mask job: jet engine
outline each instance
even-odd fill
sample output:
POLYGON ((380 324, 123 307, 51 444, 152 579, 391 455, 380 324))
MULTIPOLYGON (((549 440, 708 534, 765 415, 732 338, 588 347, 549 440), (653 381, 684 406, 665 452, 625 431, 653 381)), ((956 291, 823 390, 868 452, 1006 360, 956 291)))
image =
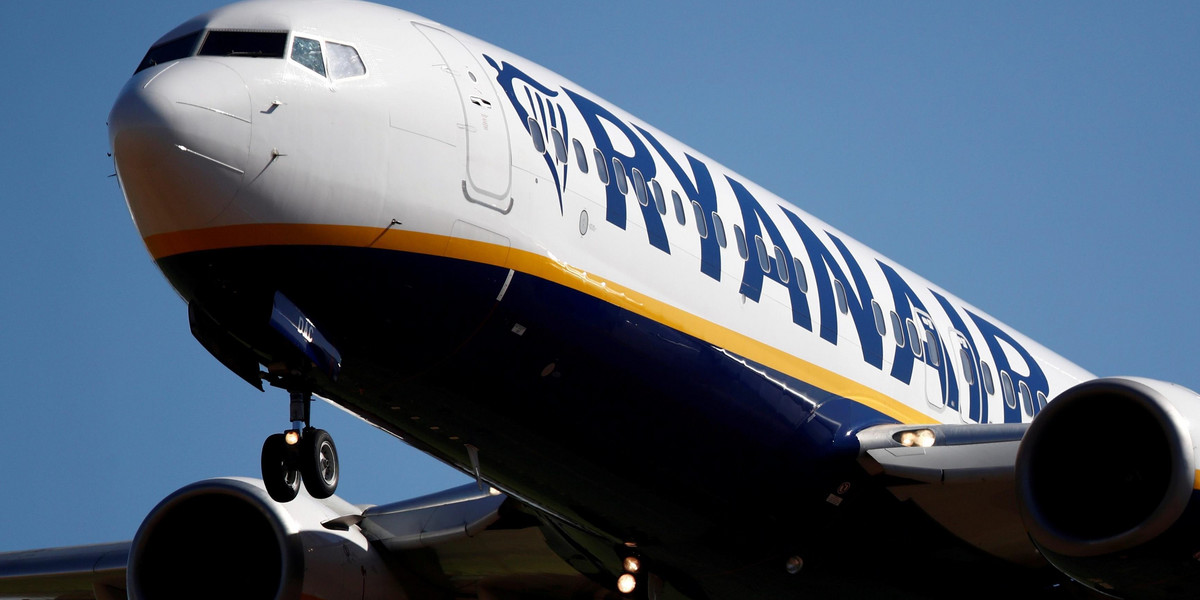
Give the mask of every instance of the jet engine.
POLYGON ((126 577, 130 599, 245 597, 282 600, 305 598, 406 598, 410 595, 355 524, 362 510, 336 497, 318 501, 304 494, 289 504, 274 503, 258 480, 229 478, 203 481, 184 487, 161 501, 142 523, 132 544, 126 577))
POLYGON ((1016 462, 1016 484, 1021 516, 1033 542, 1054 566, 1076 580, 1100 592, 1126 598, 1191 598, 1200 587, 1200 504, 1197 500, 1197 442, 1200 438, 1200 397, 1193 391, 1171 383, 1139 378, 1105 378, 1082 383, 1061 394, 1033 421, 1021 443, 1016 462))

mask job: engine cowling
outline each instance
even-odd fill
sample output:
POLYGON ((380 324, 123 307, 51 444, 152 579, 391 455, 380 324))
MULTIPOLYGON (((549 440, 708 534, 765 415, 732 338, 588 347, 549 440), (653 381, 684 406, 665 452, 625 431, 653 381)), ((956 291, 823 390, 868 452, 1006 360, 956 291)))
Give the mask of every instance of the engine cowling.
POLYGON ((1196 440, 1200 440, 1200 396, 1186 388, 1166 382, 1135 378, 1106 378, 1086 382, 1069 389, 1048 405, 1030 426, 1020 446, 1016 463, 1016 484, 1021 515, 1032 540, 1054 566, 1081 583, 1107 594, 1130 598, 1192 598, 1200 588, 1200 498, 1196 490, 1198 480, 1196 440))
POLYGON ((129 597, 135 599, 244 597, 283 600, 306 598, 407 598, 407 592, 359 530, 348 522, 362 511, 335 497, 318 501, 303 493, 287 505, 272 502, 259 480, 229 478, 202 481, 182 488, 159 503, 144 520, 133 541, 127 573, 129 597))

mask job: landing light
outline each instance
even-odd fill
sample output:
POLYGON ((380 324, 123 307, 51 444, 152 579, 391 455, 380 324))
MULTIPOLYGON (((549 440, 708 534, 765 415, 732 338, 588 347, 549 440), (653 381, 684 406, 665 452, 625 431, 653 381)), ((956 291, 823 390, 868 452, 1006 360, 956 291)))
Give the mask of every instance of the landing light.
POLYGON ((623 594, 631 594, 635 589, 637 584, 635 575, 629 573, 625 573, 618 578, 617 585, 618 591, 623 594))
POLYGON ((299 431, 295 430, 290 430, 285 432, 285 440, 288 446, 292 446, 296 445, 299 441, 300 437, 299 431))
POLYGON ((623 566, 625 571, 632 574, 637 573, 640 569, 640 561, 637 557, 629 556, 624 559, 623 566))
POLYGON ((906 431, 900 434, 899 443, 906 447, 920 447, 924 448, 933 446, 936 440, 934 432, 928 429, 921 429, 913 431, 906 431))
POLYGON ((787 559, 785 566, 788 573, 794 575, 800 572, 803 567, 803 559, 798 556, 792 556, 787 559))

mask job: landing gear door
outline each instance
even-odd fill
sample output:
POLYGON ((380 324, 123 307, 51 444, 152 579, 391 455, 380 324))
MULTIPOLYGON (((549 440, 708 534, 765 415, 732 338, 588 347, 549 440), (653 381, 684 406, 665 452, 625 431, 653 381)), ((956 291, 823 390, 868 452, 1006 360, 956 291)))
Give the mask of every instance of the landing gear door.
POLYGON ((456 38, 442 30, 414 22, 415 27, 430 41, 444 60, 444 68, 454 80, 462 107, 462 119, 457 125, 463 132, 462 142, 465 148, 465 171, 461 187, 467 200, 507 213, 512 208, 511 185, 511 153, 503 107, 488 75, 475 56, 456 38))

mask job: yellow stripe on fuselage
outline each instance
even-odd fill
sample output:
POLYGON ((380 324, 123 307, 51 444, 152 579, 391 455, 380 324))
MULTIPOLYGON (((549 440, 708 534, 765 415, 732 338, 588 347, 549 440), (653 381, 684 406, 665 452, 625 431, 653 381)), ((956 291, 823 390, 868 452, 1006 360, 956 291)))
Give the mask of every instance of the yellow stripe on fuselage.
POLYGON ((793 356, 774 347, 613 282, 542 255, 489 243, 426 233, 356 226, 299 224, 258 224, 229 226, 152 235, 143 240, 155 260, 189 252, 257 246, 318 245, 385 249, 446 257, 508 268, 574 289, 792 376, 818 388, 857 402, 906 424, 931 423, 934 419, 868 386, 793 356))

